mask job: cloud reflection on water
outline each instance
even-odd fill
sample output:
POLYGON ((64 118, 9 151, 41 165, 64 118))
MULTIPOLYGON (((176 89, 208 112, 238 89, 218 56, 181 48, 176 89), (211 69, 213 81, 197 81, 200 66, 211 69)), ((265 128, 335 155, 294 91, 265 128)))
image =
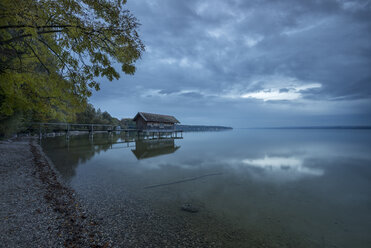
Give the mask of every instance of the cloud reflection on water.
POLYGON ((251 167, 258 168, 262 170, 263 174, 259 173, 254 173, 262 177, 271 179, 273 177, 277 179, 286 181, 296 180, 306 176, 320 176, 324 175, 324 169, 312 168, 304 165, 304 159, 297 157, 290 157, 268 156, 264 156, 264 158, 252 159, 243 159, 241 164, 251 167))

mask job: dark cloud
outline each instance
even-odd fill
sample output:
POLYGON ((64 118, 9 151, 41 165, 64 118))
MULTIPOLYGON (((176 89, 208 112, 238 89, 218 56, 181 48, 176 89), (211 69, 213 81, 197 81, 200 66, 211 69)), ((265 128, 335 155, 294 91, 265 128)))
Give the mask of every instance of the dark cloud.
POLYGON ((283 88, 279 89, 280 94, 281 93, 285 92, 289 92, 289 89, 287 88, 283 88))
POLYGON ((172 94, 173 93, 179 92, 179 91, 172 89, 162 89, 164 90, 160 90, 159 93, 159 94, 168 95, 172 94))
POLYGON ((182 96, 194 98, 202 98, 203 96, 202 94, 195 92, 188 92, 180 94, 182 96))
POLYGON ((261 0, 206 1, 202 0, 178 1, 169 0, 159 1, 142 0, 129 2, 128 7, 142 24, 140 34, 148 49, 138 64, 138 70, 135 76, 131 77, 123 75, 119 82, 107 83, 102 79, 102 91, 93 95, 92 102, 120 117, 139 111, 158 112, 164 113, 171 112, 190 122, 198 122, 240 123, 250 124, 251 118, 263 124, 274 124, 278 121, 293 120, 310 120, 314 123, 326 119, 318 116, 329 116, 329 121, 335 120, 349 122, 349 116, 359 116, 350 119, 356 123, 361 121, 369 123, 371 96, 371 1, 330 0, 326 1, 308 0, 304 1, 290 0, 275 1, 261 0))

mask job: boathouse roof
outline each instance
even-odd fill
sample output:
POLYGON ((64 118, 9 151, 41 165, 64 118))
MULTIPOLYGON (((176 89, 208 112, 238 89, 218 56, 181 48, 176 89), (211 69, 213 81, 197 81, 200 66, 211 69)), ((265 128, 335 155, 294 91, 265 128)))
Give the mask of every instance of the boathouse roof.
POLYGON ((157 114, 152 113, 138 112, 134 118, 133 117, 134 122, 140 115, 146 122, 152 122, 169 123, 180 123, 174 116, 157 114))

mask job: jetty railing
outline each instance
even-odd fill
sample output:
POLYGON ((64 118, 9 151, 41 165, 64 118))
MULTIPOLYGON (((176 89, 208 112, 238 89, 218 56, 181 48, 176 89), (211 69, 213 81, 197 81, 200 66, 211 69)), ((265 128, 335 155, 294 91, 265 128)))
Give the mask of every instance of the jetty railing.
POLYGON ((87 132, 92 135, 95 132, 106 132, 110 133, 116 131, 125 132, 129 133, 132 132, 136 132, 138 136, 144 137, 161 138, 172 137, 179 138, 183 137, 183 130, 165 129, 148 129, 144 130, 134 129, 123 129, 119 126, 110 124, 76 123, 52 122, 44 123, 38 122, 34 122, 29 124, 29 131, 35 133, 39 133, 40 139, 44 134, 44 136, 49 133, 65 133, 67 137, 74 131, 83 132, 87 132), (177 135, 180 134, 180 137, 177 135))
POLYGON ((69 132, 76 131, 83 131, 91 133, 99 131, 107 131, 105 132, 119 131, 122 129, 117 127, 119 126, 108 124, 97 124, 87 123, 83 124, 71 123, 61 123, 57 122, 53 123, 48 123, 32 122, 34 123, 30 123, 29 131, 31 131, 37 133, 41 136, 44 134, 54 132, 54 133, 59 132, 63 132, 67 134, 67 135, 71 133, 69 132))

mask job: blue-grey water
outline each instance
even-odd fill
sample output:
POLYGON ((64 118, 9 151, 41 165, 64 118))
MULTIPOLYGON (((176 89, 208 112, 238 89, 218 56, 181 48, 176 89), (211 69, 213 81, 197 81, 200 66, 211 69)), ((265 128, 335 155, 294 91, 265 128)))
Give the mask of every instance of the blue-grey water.
POLYGON ((267 247, 371 247, 371 130, 277 130, 242 129, 233 131, 215 132, 183 133, 183 139, 138 140, 135 136, 124 134, 96 134, 92 137, 86 135, 72 136, 67 141, 64 136, 41 140, 43 148, 65 180, 92 206, 102 206, 103 216, 119 222, 120 202, 127 201, 128 196, 144 200, 145 204, 156 212, 168 215, 168 221, 176 221, 179 216, 190 219, 190 227, 202 235, 210 235, 209 239, 235 247, 248 247, 255 242, 267 247), (187 202, 198 208, 199 213, 186 213, 179 208, 187 202))

